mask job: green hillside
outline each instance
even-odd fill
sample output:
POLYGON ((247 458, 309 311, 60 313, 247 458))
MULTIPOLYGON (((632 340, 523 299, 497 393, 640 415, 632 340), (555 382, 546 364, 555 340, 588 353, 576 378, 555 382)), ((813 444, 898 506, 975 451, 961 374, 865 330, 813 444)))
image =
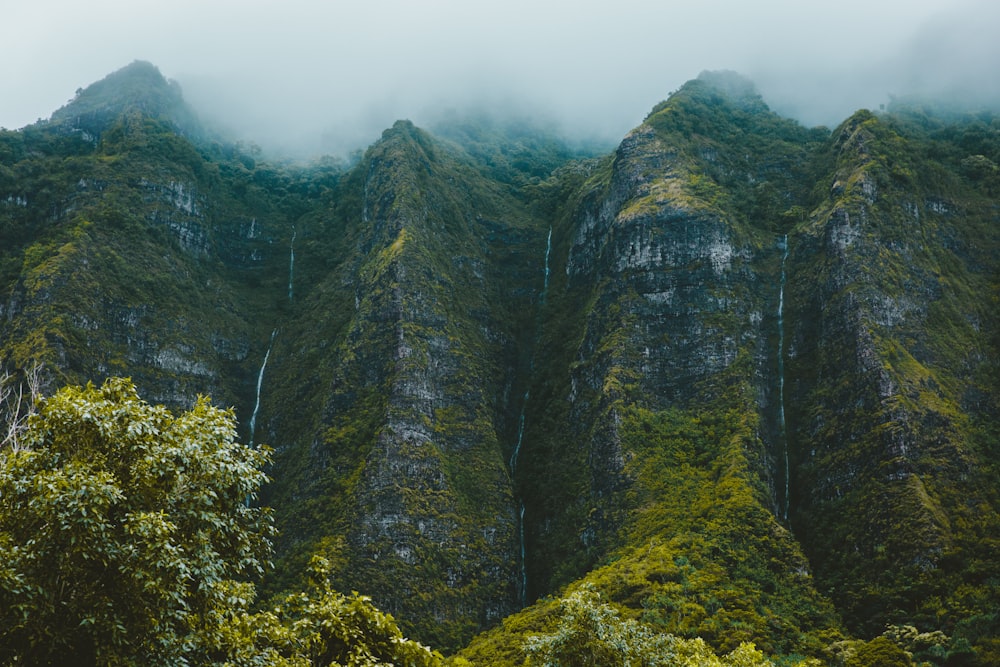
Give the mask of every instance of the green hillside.
POLYGON ((464 663, 516 665, 556 660, 556 638, 611 628, 592 650, 626 650, 761 664, 876 664, 887 656, 936 665, 989 665, 1000 659, 1000 428, 999 120, 989 112, 963 114, 908 99, 879 114, 861 110, 834 129, 806 128, 771 111, 750 82, 730 72, 705 73, 662 101, 609 155, 574 148, 545 128, 482 114, 447 118, 432 132, 398 120, 351 165, 330 159, 306 166, 273 162, 256 148, 215 139, 156 67, 139 61, 88 87, 46 121, 0 136, 0 364, 15 374, 43 363, 46 391, 127 375, 148 402, 187 411, 205 394, 217 406, 234 408, 241 441, 274 449, 260 501, 274 510, 274 566, 259 583, 261 606, 299 589, 357 591, 394 616, 403 632, 464 663), (322 562, 326 588, 317 585, 309 563, 322 562))

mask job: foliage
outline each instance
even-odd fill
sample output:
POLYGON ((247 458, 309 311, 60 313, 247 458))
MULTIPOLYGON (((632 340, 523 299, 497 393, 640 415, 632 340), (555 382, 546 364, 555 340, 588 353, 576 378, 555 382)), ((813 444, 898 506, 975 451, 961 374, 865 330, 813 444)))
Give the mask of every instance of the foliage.
POLYGON ((347 597, 332 589, 329 578, 331 564, 321 557, 314 557, 310 565, 311 585, 308 592, 290 594, 281 599, 270 614, 286 630, 282 636, 282 649, 293 657, 304 657, 310 665, 342 665, 346 667, 368 667, 396 665, 410 667, 433 667, 440 664, 441 656, 419 643, 404 638, 392 617, 378 610, 367 597, 354 593, 347 597))
POLYGON ((723 211, 734 219, 751 227, 777 233, 786 232, 802 219, 809 204, 810 184, 816 175, 817 155, 829 136, 825 128, 808 129, 771 111, 749 81, 732 72, 704 72, 654 108, 644 121, 674 151, 687 172, 686 190, 700 205, 723 211))
POLYGON ((890 625, 881 636, 889 640, 904 651, 916 664, 930 664, 954 666, 968 664, 973 664, 974 651, 968 641, 961 638, 950 638, 939 630, 927 632, 919 632, 917 628, 911 625, 890 625))
POLYGON ((592 587, 584 586, 559 601, 558 624, 553 633, 529 637, 525 651, 529 657, 525 664, 541 667, 580 667, 612 665, 627 667, 650 667, 680 665, 712 667, 768 667, 773 664, 750 643, 744 643, 722 658, 715 655, 701 639, 686 640, 658 632, 653 628, 630 619, 623 619, 613 607, 600 601, 600 597, 592 587))
MULTIPOLYGON (((570 597, 582 586, 615 605, 622 617, 661 634, 703 643, 706 649, 730 653, 748 642, 785 661, 822 656, 828 644, 844 638, 834 609, 815 589, 809 565, 788 532, 761 503, 759 492, 752 483, 755 473, 746 453, 753 450, 752 426, 741 409, 724 407, 733 397, 714 403, 702 403, 698 409, 653 411, 635 406, 617 407, 618 434, 632 485, 617 501, 629 514, 619 533, 620 545, 570 587, 570 597)), ((500 627, 477 638, 461 655, 482 665, 515 665, 525 658, 508 648, 543 628, 551 631, 556 602, 546 598, 506 621, 500 627)))
POLYGON ((8 656, 33 664, 58 664, 73 656, 93 656, 101 664, 147 660, 157 663, 212 660, 232 649, 222 641, 225 627, 254 597, 248 578, 260 576, 267 562, 271 526, 267 511, 248 506, 263 482, 267 452, 245 448, 236 441, 233 413, 214 408, 202 397, 190 411, 175 418, 164 409, 144 403, 128 380, 110 379, 101 387, 68 387, 42 402, 22 438, 23 448, 0 453, 0 537, 4 566, 0 587, 3 645, 8 656))
POLYGON ((353 667, 400 664, 416 667, 437 665, 441 657, 403 637, 393 620, 360 595, 344 596, 331 589, 326 563, 315 561, 310 591, 286 595, 274 609, 253 613, 254 584, 266 567, 273 531, 268 510, 251 506, 265 477, 261 469, 269 460, 267 451, 238 444, 232 412, 212 407, 205 397, 176 419, 165 408, 142 402, 130 381, 112 377, 100 387, 68 387, 41 401, 22 437, 20 448, 0 451, 0 654, 5 663, 48 664, 125 664, 344 665, 353 667))
POLYGON ((588 573, 586 580, 599 586, 611 600, 624 604, 646 622, 679 636, 702 639, 717 649, 729 651, 750 640, 771 654, 820 654, 824 642, 839 636, 837 617, 828 603, 815 591, 806 560, 786 531, 763 504, 753 483, 755 473, 744 453, 751 449, 749 425, 739 412, 707 404, 703 410, 654 412, 634 407, 621 411, 621 443, 635 463, 628 469, 635 482, 626 497, 632 515, 622 531, 624 545, 609 563, 588 573))
POLYGON ((864 642, 844 662, 844 667, 909 667, 913 664, 906 652, 886 637, 878 637, 868 642, 864 642))
POLYGON ((560 137, 555 126, 548 126, 530 117, 506 117, 495 112, 482 111, 464 114, 450 112, 430 129, 439 137, 457 142, 495 180, 519 186, 520 192, 530 192, 530 186, 537 185, 545 180, 557 169, 573 160, 604 154, 610 146, 598 145, 593 141, 576 147, 560 137))
POLYGON ((183 101, 179 85, 175 82, 166 80, 154 65, 143 61, 135 61, 82 90, 65 106, 53 113, 52 123, 69 125, 75 131, 98 136, 121 116, 133 111, 137 111, 148 117, 161 119, 184 132, 195 134, 200 132, 196 117, 183 101))

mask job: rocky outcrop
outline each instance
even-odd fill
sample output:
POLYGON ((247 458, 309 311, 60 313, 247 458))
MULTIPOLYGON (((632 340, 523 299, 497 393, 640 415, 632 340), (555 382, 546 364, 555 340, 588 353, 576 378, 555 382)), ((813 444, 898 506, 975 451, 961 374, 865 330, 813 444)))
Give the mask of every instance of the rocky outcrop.
MULTIPOLYGON (((744 168, 743 183, 769 184, 789 198, 790 150, 783 144, 751 166, 742 159, 740 145, 726 145, 710 134, 694 137, 677 127, 689 116, 669 107, 655 113, 627 136, 606 166, 587 182, 570 217, 556 231, 555 276, 543 316, 546 365, 538 370, 532 396, 547 397, 529 412, 524 447, 534 487, 528 482, 528 544, 534 546, 528 576, 539 592, 551 590, 627 544, 635 513, 637 452, 622 442, 635 407, 663 413, 732 411, 745 414, 755 436, 743 454, 761 505, 771 508, 784 504, 784 441, 778 425, 778 314, 783 240, 772 231, 775 219, 752 219, 719 194, 722 183, 744 168), (561 479, 572 491, 561 497, 564 486, 547 484, 547 480, 561 479)), ((774 121, 767 109, 750 111, 748 123, 762 125, 774 121)), ((700 91, 678 93, 698 104, 700 91)))

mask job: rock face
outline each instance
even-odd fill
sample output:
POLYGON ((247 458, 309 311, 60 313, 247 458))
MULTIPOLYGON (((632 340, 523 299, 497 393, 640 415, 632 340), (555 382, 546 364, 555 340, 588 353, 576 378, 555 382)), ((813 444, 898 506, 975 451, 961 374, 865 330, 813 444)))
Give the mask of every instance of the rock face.
MULTIPOLYGON (((544 554, 533 563, 540 590, 548 590, 567 575, 558 571, 569 559, 585 570, 585 556, 597 561, 620 545, 632 511, 628 500, 636 481, 625 471, 637 454, 621 448, 622 413, 635 404, 649 410, 694 410, 733 401, 727 409, 745 410, 747 400, 753 404, 754 442, 748 456, 757 484, 774 487, 776 465, 785 450, 777 428, 777 318, 782 237, 773 231, 780 220, 750 218, 719 186, 735 180, 745 197, 748 184, 766 185, 791 206, 799 195, 790 187, 811 139, 805 131, 754 106, 759 98, 724 98, 716 87, 700 80, 655 112, 622 142, 612 159, 586 184, 577 206, 564 223, 564 281, 554 286, 550 311, 554 313, 567 301, 588 304, 574 319, 547 318, 548 338, 561 349, 545 355, 553 359, 564 357, 561 366, 547 368, 536 393, 565 404, 566 443, 552 436, 548 425, 542 433, 529 429, 529 442, 543 441, 535 462, 542 477, 561 474, 552 468, 575 458, 581 463, 577 478, 590 480, 565 499, 546 497, 541 486, 528 510, 537 512, 532 538, 544 554), (692 136, 683 125, 710 103, 726 106, 749 105, 747 132, 774 124, 799 145, 776 143, 754 161, 745 159, 744 146, 722 142, 724 126, 706 126, 702 134, 692 136), (555 550, 585 523, 580 540, 567 554, 555 550), (562 340, 580 341, 570 350, 561 345, 562 340)), ((779 503, 773 487, 759 500, 770 507, 779 503)), ((549 414, 560 409, 551 403, 541 408, 549 414)))
MULTIPOLYGON (((621 451, 617 429, 621 404, 642 397, 643 404, 655 409, 687 405, 706 390, 705 383, 721 377, 735 364, 739 352, 762 338, 760 315, 770 294, 747 289, 758 280, 749 262, 755 251, 748 237, 741 237, 724 214, 689 198, 684 190, 690 166, 662 140, 650 126, 645 125, 632 132, 619 147, 611 166, 610 178, 587 197, 576 214, 565 267, 566 289, 592 304, 577 324, 579 343, 569 369, 568 424, 574 441, 591 442, 588 461, 591 494, 600 501, 585 534, 597 544, 620 529, 620 518, 614 516, 626 507, 617 496, 629 486, 623 472, 628 453, 621 451)), ((554 510, 560 506, 540 502, 541 507, 554 510)))
POLYGON ((834 133, 835 171, 828 176, 829 194, 791 243, 792 329, 789 368, 793 395, 801 398, 790 405, 793 434, 793 525, 811 553, 816 567, 855 630, 876 632, 892 608, 914 617, 928 613, 927 596, 947 596, 956 582, 948 562, 957 556, 969 564, 986 558, 981 541, 954 527, 972 521, 988 533, 996 529, 996 505, 988 511, 991 483, 979 463, 982 424, 994 418, 981 400, 990 391, 982 381, 996 370, 989 354, 988 306, 965 290, 981 293, 996 275, 982 249, 995 246, 996 234, 986 222, 992 215, 948 173, 920 174, 919 154, 880 119, 860 111, 834 133))
MULTIPOLYGON (((608 156, 577 160, 524 132, 509 146, 488 129, 455 126, 444 141, 401 120, 349 168, 281 169, 235 147, 207 143, 178 92, 151 67, 138 62, 83 92, 48 122, 0 138, 0 362, 17 367, 42 360, 56 383, 130 374, 148 400, 184 408, 201 392, 236 409, 248 436, 277 450, 266 499, 278 518, 277 571, 265 585, 276 591, 295 582, 310 554, 326 555, 337 587, 369 594, 419 640, 452 651, 532 601, 585 581, 664 631, 704 638, 720 651, 751 640, 770 653, 822 656, 825 646, 852 633, 870 638, 891 622, 941 630, 987 650, 997 633, 988 619, 998 574, 992 549, 999 541, 996 415, 1000 413, 998 292, 995 130, 921 116, 856 114, 833 132, 805 129, 770 112, 748 82, 728 73, 705 74, 664 101, 608 156)), ((542 631, 546 602, 496 632, 542 631)))
MULTIPOLYGON (((514 506, 504 454, 501 389, 509 372, 503 362, 509 351, 493 340, 512 340, 508 327, 491 308, 485 273, 496 274, 483 244, 480 217, 490 202, 461 203, 461 192, 444 186, 461 169, 424 134, 407 123, 398 123, 369 153, 360 167, 365 173, 359 217, 365 228, 358 241, 361 263, 356 284, 357 306, 341 344, 342 353, 325 411, 336 425, 370 422, 375 428, 364 436, 355 468, 359 476, 345 511, 352 519, 345 536, 350 555, 343 560, 345 581, 375 591, 379 603, 400 617, 430 617, 438 622, 437 644, 452 643, 469 631, 495 623, 514 609, 518 548, 514 506), (368 393, 375 405, 358 400, 368 393)), ((324 422, 323 457, 359 445, 355 437, 324 422)))
POLYGON ((251 402, 257 347, 266 344, 268 323, 254 320, 260 306, 246 299, 253 294, 271 302, 264 276, 284 259, 271 250, 290 226, 283 210, 250 179, 250 174, 233 155, 214 164, 178 131, 194 137, 202 134, 175 84, 166 81, 154 66, 138 61, 80 92, 70 104, 53 114, 52 120, 3 137, 4 168, 2 190, 19 193, 26 206, 3 211, 5 314, 0 330, 3 359, 17 367, 41 361, 56 382, 84 382, 114 375, 132 376, 146 398, 175 408, 190 407, 198 393, 211 394, 220 404, 244 406, 251 402), (260 221, 254 234, 242 233, 243 221, 260 221))
MULTIPOLYGON (((519 370, 517 345, 541 284, 505 262, 531 245, 545 246, 525 207, 499 187, 469 194, 461 185, 485 181, 469 160, 404 121, 387 130, 343 183, 337 197, 344 207, 301 226, 303 236, 346 234, 344 262, 302 301, 304 310, 329 308, 329 295, 349 290, 351 300, 331 333, 305 319, 293 324, 295 344, 305 346, 318 335, 326 337, 331 348, 316 356, 316 364, 327 364, 324 376, 309 389, 321 397, 313 423, 288 437, 281 406, 273 411, 270 441, 281 443, 275 477, 297 480, 292 485, 277 484, 272 502, 288 527, 289 539, 309 541, 335 564, 337 584, 367 590, 379 605, 400 618, 423 619, 419 635, 439 646, 458 646, 477 630, 489 626, 514 611, 521 596, 517 573, 521 562, 517 511, 508 463, 512 446, 511 399, 519 370), (303 514, 306 508, 291 492, 325 504, 321 516, 303 514)), ((290 383, 299 375, 286 362, 275 361, 290 383)), ((290 353, 277 349, 276 360, 290 353)), ((542 275, 540 252, 536 276, 542 275)))

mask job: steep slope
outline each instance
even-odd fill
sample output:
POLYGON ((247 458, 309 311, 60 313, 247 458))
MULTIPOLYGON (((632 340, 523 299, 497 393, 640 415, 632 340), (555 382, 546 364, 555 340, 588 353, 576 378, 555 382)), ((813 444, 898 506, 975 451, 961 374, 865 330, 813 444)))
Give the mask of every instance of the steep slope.
POLYGON ((166 80, 155 66, 146 61, 135 61, 129 65, 79 91, 68 104, 53 113, 50 123, 64 132, 78 134, 87 141, 95 141, 124 115, 137 114, 167 123, 175 133, 192 138, 202 138, 206 134, 195 114, 184 100, 179 84, 174 81, 166 80))
POLYGON ((3 167, 0 179, 3 302, 0 306, 0 357, 18 367, 41 361, 59 383, 97 381, 110 375, 131 375, 147 398, 176 407, 190 405, 197 393, 209 393, 222 404, 246 406, 251 388, 251 353, 267 340, 257 317, 276 300, 266 277, 279 257, 271 252, 273 241, 287 233, 286 211, 254 181, 260 176, 236 159, 215 161, 178 135, 172 118, 143 113, 144 106, 127 95, 137 86, 171 100, 167 112, 177 112, 176 92, 155 69, 138 63, 85 90, 51 121, 0 136, 3 167), (66 124, 79 103, 101 110, 83 132, 66 124), (114 97, 120 82, 125 96, 114 97))
POLYGON ((336 587, 371 595, 410 635, 450 652, 486 628, 463 655, 485 664, 521 664, 523 638, 552 628, 557 596, 590 584, 627 616, 683 637, 702 637, 720 652, 750 640, 770 655, 834 658, 852 637, 873 638, 889 623, 948 633, 926 660, 989 664, 1000 655, 1000 575, 994 554, 1000 543, 1000 328, 997 205, 1000 188, 1000 123, 991 116, 944 117, 915 108, 856 114, 833 132, 806 129, 771 112, 746 80, 729 73, 705 73, 660 103, 611 155, 586 160, 532 127, 455 119, 437 138, 403 120, 393 126, 348 170, 330 162, 301 169, 268 165, 254 152, 207 140, 177 88, 148 63, 134 63, 81 92, 50 121, 0 135, 0 361, 7 369, 44 361, 53 385, 129 374, 148 400, 186 408, 200 392, 237 409, 244 439, 276 448, 268 496, 281 531, 271 592, 289 588, 314 552, 328 558, 336 587))
POLYGON ((790 534, 775 517, 774 460, 780 449, 775 427, 777 319, 783 214, 800 202, 797 184, 807 164, 808 149, 820 137, 770 113, 747 82, 726 74, 688 83, 625 139, 613 157, 596 168, 554 230, 553 275, 543 313, 544 326, 524 438, 524 470, 517 480, 527 504, 529 588, 533 595, 548 593, 609 558, 618 562, 590 575, 670 631, 713 638, 730 648, 751 636, 782 652, 801 650, 800 633, 836 626, 832 614, 811 586, 807 565, 790 534), (676 586, 679 563, 728 575, 696 585, 676 586), (625 586, 611 582, 638 571, 648 577, 625 586), (747 634, 722 630, 738 617, 747 634), (686 604, 695 614, 676 614, 686 604), (705 602, 727 596, 728 604, 705 602))
POLYGON ((426 641, 453 648, 514 609, 523 596, 521 541, 508 467, 515 444, 531 329, 543 271, 544 227, 491 167, 403 122, 387 132, 352 171, 343 175, 319 167, 301 175, 270 167, 230 146, 191 143, 186 111, 176 89, 152 67, 138 62, 89 87, 49 122, 3 135, 3 218, 3 363, 16 368, 42 361, 58 384, 129 374, 149 400, 183 408, 204 392, 223 405, 236 405, 246 439, 279 448, 270 498, 278 508, 284 538, 279 553, 289 567, 275 578, 275 589, 298 576, 295 566, 317 550, 331 557, 338 586, 369 592, 426 641))
POLYGON ((465 157, 406 122, 399 122, 374 145, 332 196, 339 205, 302 228, 303 235, 345 234, 344 261, 302 303, 288 332, 279 331, 271 367, 280 389, 268 389, 275 401, 263 411, 271 442, 279 446, 272 501, 288 539, 313 545, 293 549, 299 557, 316 548, 336 563, 335 581, 343 587, 360 588, 403 621, 421 640, 452 648, 516 609, 520 555, 518 519, 508 468, 513 428, 508 419, 519 366, 518 352, 541 280, 542 235, 522 205, 501 187, 483 177, 465 157), (292 424, 304 418, 299 405, 282 397, 302 383, 314 398, 306 426, 292 424), (538 247, 538 272, 531 276, 521 269, 531 246, 538 247), (318 340, 330 347, 312 355, 318 340), (317 313, 326 323, 311 320, 317 313))
MULTIPOLYGON (((996 458, 996 308, 998 232, 996 204, 976 181, 962 177, 926 134, 895 119, 859 112, 837 129, 829 150, 834 168, 817 184, 827 195, 790 243, 789 270, 789 384, 796 401, 788 403, 793 460, 792 520, 817 570, 820 584, 838 604, 853 631, 873 635, 889 621, 964 633, 963 622, 997 626, 996 613, 971 621, 969 611, 996 611, 998 573, 995 556, 1000 526, 995 468, 987 462, 996 458)), ((954 157, 966 159, 985 147, 970 143, 954 157)))
MULTIPOLYGON (((943 632, 928 660, 992 664, 997 630, 996 515, 997 315, 995 132, 974 121, 964 130, 920 116, 879 118, 862 111, 831 135, 800 130, 773 116, 739 79, 711 75, 684 87, 651 114, 576 194, 576 202, 557 227, 556 278, 548 293, 542 346, 549 361, 536 378, 525 438, 526 473, 518 480, 528 501, 529 571, 534 593, 548 593, 562 582, 590 583, 641 620, 675 634, 702 636, 722 650, 751 638, 768 653, 806 653, 830 661, 844 648, 840 614, 855 637, 874 638, 890 623, 943 632)), ((555 603, 545 599, 472 643, 464 655, 480 664, 522 664, 526 637, 552 628, 555 603)))

